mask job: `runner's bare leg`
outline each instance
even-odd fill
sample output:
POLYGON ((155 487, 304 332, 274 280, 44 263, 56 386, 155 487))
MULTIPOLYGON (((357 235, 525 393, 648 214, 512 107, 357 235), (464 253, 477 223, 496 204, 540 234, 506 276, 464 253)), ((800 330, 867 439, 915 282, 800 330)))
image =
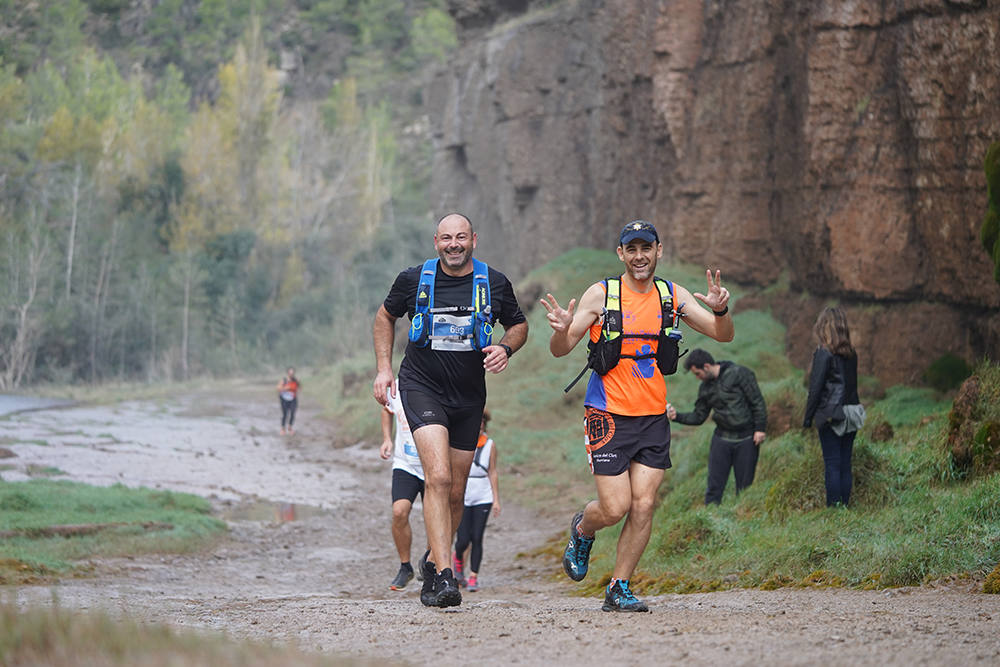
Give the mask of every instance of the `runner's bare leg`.
POLYGON ((392 504, 392 519, 391 530, 393 538, 399 557, 401 563, 409 562, 411 549, 412 537, 412 532, 409 520, 409 516, 412 505, 410 501, 403 497, 392 504))
POLYGON ((581 525, 581 529, 585 535, 594 535, 598 530, 614 525, 628 513, 631 503, 632 496, 629 472, 625 471, 617 476, 593 475, 597 488, 598 498, 588 503, 584 510, 584 515, 581 525))
POLYGON ((634 461, 630 465, 631 491, 632 496, 630 510, 620 535, 617 547, 616 561, 612 574, 615 579, 630 579, 648 543, 650 535, 656 493, 664 476, 665 470, 648 467, 634 461))
POLYGON ((440 571, 450 566, 452 542, 463 511, 465 483, 475 453, 450 448, 448 431, 443 425, 429 424, 412 431, 425 476, 425 490, 423 504, 425 527, 431 554, 429 558, 440 571))
POLYGON ((451 548, 453 544, 464 513, 464 503, 465 491, 471 466, 475 456, 475 451, 467 451, 451 448, 451 469, 452 477, 450 503, 451 507, 451 531, 449 539, 446 564, 439 567, 451 567, 451 548))

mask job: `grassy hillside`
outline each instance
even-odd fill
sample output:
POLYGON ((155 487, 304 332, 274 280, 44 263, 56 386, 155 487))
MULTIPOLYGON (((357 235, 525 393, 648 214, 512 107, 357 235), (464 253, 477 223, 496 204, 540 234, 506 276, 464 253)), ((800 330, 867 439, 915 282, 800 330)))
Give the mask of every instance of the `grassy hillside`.
MULTIPOLYGON (((711 590, 738 586, 827 585, 870 587, 906 585, 958 573, 986 574, 1000 558, 1000 476, 982 473, 967 480, 955 469, 945 442, 951 400, 928 389, 898 386, 882 389, 874 378, 860 379, 862 398, 869 410, 868 422, 857 438, 854 457, 855 487, 850 510, 825 509, 822 457, 814 429, 800 429, 806 392, 803 369, 794 367, 784 354, 784 327, 766 312, 739 309, 741 290, 732 285, 736 340, 722 345, 686 329, 683 347, 704 347, 719 359, 729 359, 754 369, 769 407, 769 436, 763 445, 755 485, 736 498, 731 481, 721 507, 703 507, 711 424, 695 427, 674 425, 671 454, 674 463, 663 485, 652 538, 638 571, 641 590, 651 592, 711 590)), ((555 360, 548 351, 549 328, 537 298, 549 291, 564 305, 595 280, 621 271, 613 252, 576 249, 531 273, 516 288, 530 323, 529 341, 502 375, 488 377, 493 436, 498 444, 505 497, 545 510, 569 514, 595 495, 583 444, 583 380, 567 395, 562 390, 586 362, 582 345, 569 356, 555 360)), ((378 414, 370 397, 371 351, 359 358, 342 363, 329 379, 330 411, 348 426, 345 437, 375 437, 378 414)), ((617 528, 600 533, 594 551, 592 574, 580 590, 602 586, 611 572, 617 528)), ((683 371, 668 379, 668 399, 682 410, 690 409, 697 394, 698 380, 683 371)), ((695 291, 704 289, 703 268, 662 264, 658 273, 695 291)), ((1000 386, 1000 369, 984 365, 980 371, 994 387, 1000 386)), ((564 536, 555 536, 548 549, 554 556, 561 552, 564 536)))

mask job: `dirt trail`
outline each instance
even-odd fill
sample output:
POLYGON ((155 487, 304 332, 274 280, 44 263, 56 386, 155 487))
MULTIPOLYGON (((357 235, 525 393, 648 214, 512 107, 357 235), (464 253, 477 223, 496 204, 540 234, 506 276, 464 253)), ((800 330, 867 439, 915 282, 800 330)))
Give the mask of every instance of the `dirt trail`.
MULTIPOLYGON (((601 664, 617 660, 637 664, 944 664, 1000 664, 1000 597, 975 593, 972 585, 868 592, 833 590, 740 591, 649 597, 651 614, 614 615, 601 612, 599 599, 574 597, 569 583, 552 577, 559 563, 516 556, 564 530, 565 517, 536 516, 505 498, 503 516, 487 528, 482 590, 466 594, 462 606, 445 611, 421 607, 416 580, 402 593, 387 590, 397 565, 389 533, 389 463, 380 461, 373 443, 335 449, 330 427, 315 417, 305 396, 295 437, 277 435, 278 408, 269 386, 228 388, 224 395, 186 395, 163 401, 25 412, 0 421, 0 438, 16 455, 0 473, 4 480, 24 479, 29 465, 56 467, 68 478, 95 484, 123 483, 188 491, 209 497, 231 528, 230 535, 207 554, 102 560, 93 579, 68 579, 53 586, 26 586, 3 592, 23 603, 50 604, 54 593, 64 607, 105 609, 143 619, 292 644, 308 650, 417 664, 601 664)), ((424 539, 419 510, 413 518, 416 545, 424 539)))

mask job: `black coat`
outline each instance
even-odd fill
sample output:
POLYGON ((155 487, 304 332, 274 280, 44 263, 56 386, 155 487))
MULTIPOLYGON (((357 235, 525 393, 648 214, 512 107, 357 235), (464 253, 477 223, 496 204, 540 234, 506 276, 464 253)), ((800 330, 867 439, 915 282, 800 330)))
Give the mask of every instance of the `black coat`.
POLYGON ((831 353, 827 348, 819 346, 814 353, 809 376, 809 390, 804 418, 803 427, 811 427, 814 419, 820 427, 829 422, 843 419, 842 406, 860 403, 857 390, 857 356, 847 357, 831 353))
POLYGON ((705 421, 711 412, 714 420, 723 437, 746 437, 756 431, 766 432, 767 416, 766 405, 757 383, 755 375, 751 370, 728 361, 721 361, 719 377, 701 382, 694 410, 687 413, 677 413, 675 419, 679 424, 698 425, 705 421))

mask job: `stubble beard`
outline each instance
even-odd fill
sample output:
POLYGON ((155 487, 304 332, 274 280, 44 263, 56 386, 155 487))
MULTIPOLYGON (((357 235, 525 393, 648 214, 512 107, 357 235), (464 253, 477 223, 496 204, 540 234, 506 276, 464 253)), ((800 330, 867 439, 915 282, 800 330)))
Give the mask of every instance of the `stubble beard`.
POLYGON ((456 261, 455 256, 448 253, 444 250, 439 250, 439 256, 442 262, 451 269, 458 269, 466 265, 469 261, 472 255, 472 249, 471 246, 464 249, 464 252, 460 255, 458 260, 456 261))
POLYGON ((627 267, 630 274, 634 281, 642 282, 650 279, 654 276, 656 265, 655 260, 652 260, 641 269, 641 275, 631 264, 627 267))

